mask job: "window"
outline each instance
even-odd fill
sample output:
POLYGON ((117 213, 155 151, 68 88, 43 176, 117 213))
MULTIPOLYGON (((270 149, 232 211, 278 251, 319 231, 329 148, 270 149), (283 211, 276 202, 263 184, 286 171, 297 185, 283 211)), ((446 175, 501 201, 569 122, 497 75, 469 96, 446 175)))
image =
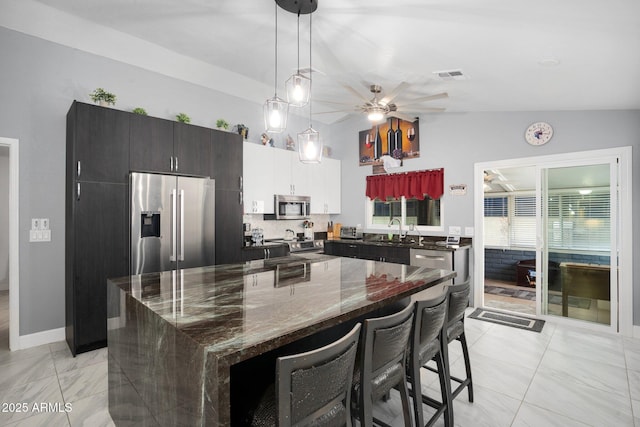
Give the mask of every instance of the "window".
POLYGON ((432 199, 427 196, 424 200, 419 200, 414 198, 408 199, 403 197, 399 199, 388 198, 387 201, 373 200, 375 201, 368 200, 368 219, 367 228, 387 229, 388 225, 392 218, 397 218, 401 220, 402 226, 406 229, 411 225, 417 226, 419 230, 430 231, 437 231, 442 230, 441 223, 441 199, 432 199))
MULTIPOLYGON (((552 192, 548 201, 549 248, 563 250, 609 250, 610 210, 610 199, 608 191, 593 192, 586 195, 565 191, 552 192)), ((484 204, 484 244, 491 247, 512 248, 535 248, 536 237, 535 194, 503 195, 485 195, 484 204)))

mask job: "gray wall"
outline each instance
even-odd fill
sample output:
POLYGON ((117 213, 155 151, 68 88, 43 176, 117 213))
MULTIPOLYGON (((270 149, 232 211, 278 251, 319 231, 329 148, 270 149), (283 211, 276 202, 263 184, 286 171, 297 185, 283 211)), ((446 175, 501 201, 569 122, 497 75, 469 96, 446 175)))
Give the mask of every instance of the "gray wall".
MULTIPOLYGON (((215 128, 215 119, 224 118, 231 124, 243 123, 250 128, 250 140, 258 141, 264 127, 262 119, 262 98, 254 103, 108 59, 83 52, 0 27, 0 50, 3 54, 3 64, 0 70, 0 136, 19 139, 20 156, 20 219, 20 335, 24 335, 64 327, 64 222, 66 122, 66 114, 73 100, 91 102, 87 95, 97 87, 102 87, 118 96, 116 107, 125 111, 141 105, 152 116, 173 119, 178 112, 185 112, 190 116, 193 124, 215 128), (28 243, 30 218, 50 218, 51 243, 28 243)), ((290 115, 288 129, 293 137, 308 127, 308 118, 290 115)), ((323 125, 314 123, 314 127, 324 135, 326 131, 323 125)), ((283 136, 277 136, 276 143, 282 145, 283 136)))
MULTIPOLYGON (((0 136, 19 139, 20 148, 20 335, 64 327, 64 217, 65 117, 73 99, 89 102, 88 93, 100 86, 118 95, 117 108, 125 110, 141 105, 154 117, 172 118, 179 112, 190 114, 193 124, 214 127, 216 118, 224 118, 232 124, 240 122, 250 127, 250 139, 257 141, 262 129, 262 98, 253 103, 138 68, 62 46, 0 27, 0 50, 3 54, 3 65, 0 70, 0 136), (28 243, 28 233, 31 217, 50 219, 53 240, 49 243, 28 243)), ((435 114, 421 120, 421 158, 406 162, 403 171, 445 167, 445 185, 463 183, 468 184, 468 195, 454 198, 445 192, 445 228, 450 225, 473 226, 473 164, 477 162, 634 145, 633 164, 639 165, 640 111, 592 111, 588 112, 550 112, 435 114), (542 147, 529 147, 523 140, 524 130, 531 122, 545 120, 554 125, 555 135, 550 143, 542 147)), ((347 224, 364 223, 365 176, 371 173, 371 167, 358 167, 357 132, 368 127, 366 119, 353 119, 329 127, 314 123, 337 158, 342 158, 342 215, 331 219, 347 224)), ((291 136, 309 126, 307 118, 290 116, 291 136)), ((640 325, 640 283, 634 289, 634 324, 640 325)), ((640 212, 640 196, 634 199, 634 217, 640 212)), ((637 241, 640 225, 637 220, 633 232, 637 241)), ((640 251, 636 251, 634 265, 640 265, 640 251)), ((636 267, 633 275, 640 278, 640 269, 636 267)), ((636 194, 640 185, 635 173, 636 194)))
POLYGON ((8 204, 9 194, 9 148, 5 146, 0 146, 0 291, 9 289, 9 208, 8 204))
MULTIPOLYGON (((443 197, 445 235, 450 225, 473 226, 474 219, 473 180, 474 164, 480 162, 629 146, 633 147, 632 170, 640 166, 640 111, 563 111, 480 113, 442 113, 420 118, 420 158, 406 161, 400 171, 426 169, 443 167, 445 171, 445 193, 443 197), (554 126, 554 136, 548 144, 537 147, 529 146, 524 139, 524 130, 535 121, 547 121, 554 126), (468 184, 467 196, 450 196, 447 187, 452 184, 468 184)), ((365 119, 342 122, 331 128, 333 141, 341 139, 341 144, 334 147, 334 153, 342 159, 342 215, 333 220, 350 225, 365 224, 365 177, 372 174, 371 166, 358 166, 358 132, 369 127, 365 119)), ((634 244, 634 325, 640 325, 640 251, 634 244)), ((636 196, 633 201, 634 218, 640 217, 639 174, 634 171, 632 179, 636 196)), ((640 241, 640 221, 636 220, 634 224, 633 237, 635 242, 640 241)), ((626 234, 632 230, 623 230, 626 234)))

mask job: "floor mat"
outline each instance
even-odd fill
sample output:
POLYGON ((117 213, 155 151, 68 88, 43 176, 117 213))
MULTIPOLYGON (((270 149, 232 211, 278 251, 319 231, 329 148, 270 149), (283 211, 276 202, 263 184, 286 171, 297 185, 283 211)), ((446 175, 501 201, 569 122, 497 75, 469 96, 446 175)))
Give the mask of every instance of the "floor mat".
POLYGON ((541 332, 545 322, 544 320, 535 319, 527 317, 510 314, 484 309, 478 308, 467 317, 471 318, 521 329, 537 332, 541 332))

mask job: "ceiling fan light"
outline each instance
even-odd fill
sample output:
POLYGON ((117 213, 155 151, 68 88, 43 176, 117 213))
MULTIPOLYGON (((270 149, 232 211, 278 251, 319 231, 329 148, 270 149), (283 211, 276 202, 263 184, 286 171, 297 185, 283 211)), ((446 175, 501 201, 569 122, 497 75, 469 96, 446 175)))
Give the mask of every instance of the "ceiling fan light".
POLYGON ((281 133, 286 129, 287 125, 288 112, 289 104, 281 98, 275 96, 267 100, 264 105, 264 110, 265 128, 267 132, 274 133, 281 133))
POLYGON ((289 78, 286 82, 287 100, 291 106, 300 107, 307 105, 309 101, 310 92, 309 88, 310 84, 310 79, 302 74, 296 73, 289 78))
POLYGON ((382 109, 378 108, 373 108, 375 109, 371 109, 368 113, 368 120, 372 122, 376 122, 381 121, 384 117, 384 112, 382 109))
POLYGON ((303 163, 320 163, 322 159, 322 154, 323 148, 319 132, 311 127, 297 135, 299 160, 303 163))

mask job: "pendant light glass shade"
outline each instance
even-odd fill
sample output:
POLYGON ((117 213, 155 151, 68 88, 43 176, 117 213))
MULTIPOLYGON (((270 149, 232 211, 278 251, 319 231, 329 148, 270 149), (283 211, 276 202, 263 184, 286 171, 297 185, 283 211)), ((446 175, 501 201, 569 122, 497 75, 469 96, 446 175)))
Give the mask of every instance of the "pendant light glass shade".
POLYGON ((281 133, 286 129, 287 123, 289 104, 285 101, 277 96, 277 84, 278 80, 277 76, 278 66, 278 15, 277 11, 278 5, 274 1, 275 9, 275 68, 274 91, 274 96, 271 98, 266 100, 264 106, 264 119, 266 132, 273 133, 281 133))
POLYGON ((302 107, 308 104, 310 93, 310 79, 300 73, 296 73, 289 78, 286 82, 287 98, 288 103, 295 107, 302 107))
POLYGON ((272 133, 281 133, 287 128, 287 122, 289 105, 287 102, 275 95, 274 97, 267 100, 264 105, 264 118, 266 131, 272 133))
POLYGON ((299 160, 304 163, 321 163, 323 147, 319 132, 311 127, 297 135, 298 148, 299 160))
POLYGON ((298 12, 297 23, 297 62, 298 64, 296 73, 289 78, 286 82, 287 101, 294 107, 301 107, 308 104, 310 95, 310 78, 303 76, 300 72, 300 15, 298 12))
MULTIPOLYGON (((310 73, 309 84, 309 116, 310 124, 308 129, 297 135, 299 160, 303 163, 320 163, 322 159, 322 154, 323 148, 319 132, 313 129, 311 122, 312 118, 311 87, 311 75, 310 73)), ((312 70, 311 56, 312 50, 312 13, 309 13, 309 60, 310 70, 312 70)))

